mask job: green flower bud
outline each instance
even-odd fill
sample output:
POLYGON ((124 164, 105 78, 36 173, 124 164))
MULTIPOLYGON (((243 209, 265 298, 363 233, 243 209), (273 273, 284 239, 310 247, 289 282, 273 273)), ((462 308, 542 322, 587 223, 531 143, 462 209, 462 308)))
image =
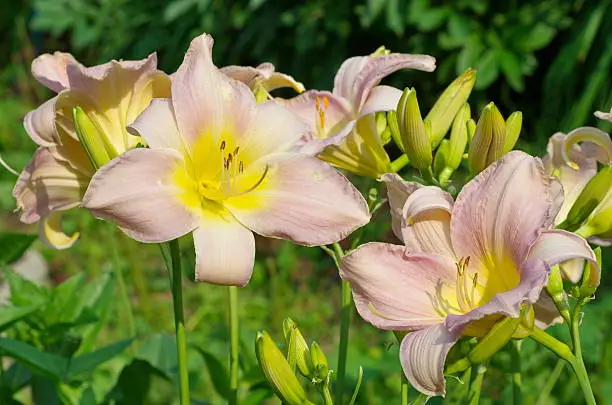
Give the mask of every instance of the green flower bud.
POLYGON ((298 369, 303 376, 310 377, 313 373, 313 368, 310 351, 304 338, 296 324, 289 317, 283 321, 283 329, 286 341, 287 351, 287 359, 292 370, 297 365, 298 369))
POLYGON ((429 167, 433 162, 432 150, 425 124, 422 119, 418 104, 416 93, 415 89, 405 89, 399 101, 397 111, 398 121, 402 142, 406 150, 405 152, 409 159, 412 166, 418 169, 424 169, 429 167))
POLYGON ((512 150, 518 140, 522 126, 522 112, 516 111, 510 115, 506 121, 506 136, 504 146, 504 154, 512 150))
POLYGON ((320 346, 317 342, 312 342, 310 349, 312 363, 315 370, 314 377, 318 382, 322 382, 326 380, 329 374, 329 370, 327 358, 320 346))
MULTIPOLYGON (((448 146, 444 146, 442 153, 446 155, 445 164, 444 168, 438 172, 439 180, 442 185, 447 185, 450 181, 450 177, 461 164, 468 140, 468 128, 467 123, 470 118, 470 109, 469 104, 465 103, 455 116, 451 130, 450 138, 448 142, 448 146)), ((439 149, 440 150, 447 140, 443 140, 439 149)), ((437 159, 438 152, 436 156, 437 159)))
POLYGON ((438 148, 435 155, 433 165, 434 172, 439 178, 443 172, 451 170, 448 174, 448 178, 452 174, 452 170, 448 165, 448 161, 450 150, 450 141, 447 139, 443 139, 438 148))
POLYGON ((390 132, 391 137, 395 143, 402 153, 405 153, 405 148, 401 138, 397 117, 397 112, 392 110, 387 112, 387 128, 390 132))
POLYGON ((374 56, 387 55, 391 53, 391 51, 385 48, 387 47, 384 46, 379 46, 374 52, 370 54, 370 56, 374 56))
POLYGON ((567 296, 564 290, 562 274, 560 269, 558 265, 554 265, 551 269, 546 289, 549 294, 553 300, 559 312, 566 321, 569 322, 570 316, 569 304, 568 303, 567 296))
POLYGON ((427 115, 424 120, 425 123, 430 123, 431 127, 430 137, 432 146, 435 148, 441 141, 448 131, 455 117, 459 111, 466 102, 474 86, 476 78, 476 71, 472 69, 468 69, 458 77, 445 89, 427 115))
POLYGON ((474 136, 476 128, 476 122, 472 119, 470 118, 466 124, 468 132, 468 144, 472 145, 471 144, 472 140, 474 136))
POLYGON ((601 246, 593 250, 598 264, 587 261, 585 265, 582 278, 578 292, 578 297, 576 298, 590 299, 596 291, 599 286, 601 278, 600 270, 602 266, 602 261, 601 246))
POLYGON ((599 171, 587 184, 572 206, 564 222, 557 227, 570 231, 574 231, 584 237, 598 236, 603 238, 612 237, 612 166, 606 166, 599 171))
POLYGON ((380 112, 376 112, 375 114, 376 128, 378 134, 379 132, 383 145, 388 144, 391 140, 391 133, 387 123, 386 112, 382 111, 380 112))
POLYGON ((105 135, 101 128, 79 107, 75 107, 72 112, 74 128, 80 143, 88 156, 93 168, 98 169, 118 155, 116 150, 105 135))
POLYGON ((504 147, 506 135, 506 127, 505 122, 501 114, 492 101, 485 107, 477 124, 475 131, 469 150, 469 155, 468 159, 470 171, 474 175, 479 173, 492 163, 499 159, 504 153, 504 147))
POLYGON ((307 399, 305 391, 299 382, 294 372, 280 350, 271 338, 268 333, 264 332, 258 332, 256 339, 256 353, 259 365, 266 379, 273 389, 278 397, 285 403, 291 405, 310 405, 314 404, 307 399))
POLYGON ((480 339, 479 343, 473 348, 467 356, 469 360, 472 364, 478 364, 487 360, 501 349, 512 337, 520 322, 520 318, 514 318, 506 317, 496 323, 484 337, 480 339))

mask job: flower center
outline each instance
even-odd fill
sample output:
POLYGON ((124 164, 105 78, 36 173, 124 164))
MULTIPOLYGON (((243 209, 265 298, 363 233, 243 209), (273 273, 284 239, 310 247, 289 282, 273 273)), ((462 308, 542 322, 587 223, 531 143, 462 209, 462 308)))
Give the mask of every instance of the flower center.
POLYGON ((317 134, 320 139, 324 139, 326 120, 325 112, 329 107, 329 99, 323 95, 323 97, 317 96, 315 101, 316 113, 315 111, 316 116, 315 118, 316 120, 317 134))

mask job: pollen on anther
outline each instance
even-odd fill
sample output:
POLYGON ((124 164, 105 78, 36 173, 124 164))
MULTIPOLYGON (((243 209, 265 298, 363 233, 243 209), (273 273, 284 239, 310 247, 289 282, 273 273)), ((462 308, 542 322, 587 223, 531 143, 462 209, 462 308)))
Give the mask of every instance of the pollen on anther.
POLYGON ((222 151, 225 149, 226 145, 226 143, 224 139, 221 143, 220 148, 221 152, 222 151))
POLYGON ((244 169, 244 165, 243 161, 240 161, 239 164, 239 173, 243 173, 244 169))
POLYGON ((239 150, 239 146, 237 146, 234 150, 233 155, 236 156, 238 155, 239 150))

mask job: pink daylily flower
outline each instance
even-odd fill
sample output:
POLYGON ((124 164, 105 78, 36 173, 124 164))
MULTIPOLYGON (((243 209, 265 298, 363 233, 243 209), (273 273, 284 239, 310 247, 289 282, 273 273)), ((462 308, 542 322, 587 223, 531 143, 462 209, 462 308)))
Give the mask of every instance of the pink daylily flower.
POLYGON ((276 71, 274 65, 268 62, 264 62, 256 67, 246 66, 239 66, 231 65, 220 68, 220 71, 235 80, 245 83, 251 90, 255 90, 260 86, 265 90, 269 92, 279 88, 288 87, 293 88, 296 92, 301 93, 305 91, 304 85, 300 82, 296 81, 293 77, 276 71))
MULTIPOLYGON (((607 165, 612 164, 612 143, 610 135, 594 127, 579 127, 568 134, 556 133, 550 138, 547 148, 547 155, 542 159, 548 173, 559 178, 564 190, 564 202, 555 220, 555 225, 561 224, 567 217, 570 210, 588 183, 597 172, 597 162, 607 165)), ((582 273, 582 261, 575 261, 571 263, 567 263, 562 266, 563 272, 570 281, 577 282, 582 273)), ((609 246, 612 240, 593 236, 588 238, 589 242, 604 246, 609 246)), ((606 209, 605 203, 597 209, 606 209)))
POLYGON ((495 322, 505 316, 517 318, 524 303, 535 304, 547 282, 549 267, 575 257, 583 258, 595 263, 595 255, 584 239, 572 233, 550 229, 562 201, 562 190, 557 180, 547 175, 540 160, 519 151, 512 151, 480 173, 464 187, 454 202, 450 195, 437 187, 424 187, 405 182, 395 175, 385 175, 396 233, 404 242, 405 246, 382 243, 368 243, 349 253, 343 260, 340 275, 351 283, 356 307, 365 320, 382 329, 412 331, 402 340, 400 358, 406 377, 415 388, 427 395, 443 395, 445 391, 444 363, 449 350, 461 336, 484 336, 495 322))
POLYGON ((383 78, 400 69, 409 68, 430 72, 435 70, 435 59, 429 55, 392 54, 353 57, 346 60, 341 66, 336 75, 332 92, 313 90, 308 91, 292 99, 278 101, 300 116, 310 126, 313 142, 304 146, 305 150, 316 153, 322 152, 318 157, 336 166, 357 174, 377 178, 390 171, 390 161, 377 130, 374 118, 371 114, 377 112, 395 110, 402 92, 395 88, 378 84, 383 78))
POLYGON ((212 63, 213 38, 206 34, 193 40, 182 64, 174 75, 172 82, 172 99, 156 99, 130 127, 142 136, 150 147, 131 150, 112 161, 96 173, 84 197, 83 205, 96 216, 116 222, 126 234, 139 241, 156 243, 168 241, 192 232, 196 251, 196 278, 201 281, 227 285, 247 285, 253 269, 255 248, 253 232, 269 237, 281 238, 305 245, 322 245, 341 240, 354 230, 368 222, 370 217, 365 200, 347 179, 329 165, 311 156, 292 151, 307 129, 298 117, 272 100, 256 104, 254 96, 247 86, 224 75, 212 63))
POLYGON ((27 114, 24 120, 24 126, 29 136, 40 146, 31 161, 21 173, 13 190, 13 195, 16 199, 21 221, 27 223, 39 222, 39 233, 43 242, 52 247, 59 248, 68 248, 78 239, 78 233, 68 236, 61 232, 59 215, 63 211, 78 206, 90 180, 95 171, 74 130, 72 111, 74 107, 81 107, 104 135, 109 147, 116 155, 136 146, 142 140, 127 133, 125 126, 136 118, 155 97, 170 97, 170 78, 156 68, 157 62, 155 53, 139 61, 112 61, 99 66, 86 67, 76 61, 71 54, 56 52, 37 57, 32 64, 32 73, 38 81, 58 94, 27 114))

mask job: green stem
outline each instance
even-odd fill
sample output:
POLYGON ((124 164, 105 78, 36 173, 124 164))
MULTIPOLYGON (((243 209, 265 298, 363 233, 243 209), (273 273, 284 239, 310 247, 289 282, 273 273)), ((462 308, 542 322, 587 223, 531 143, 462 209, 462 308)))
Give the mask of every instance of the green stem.
POLYGON ((579 354, 580 358, 573 354, 568 346, 548 334, 537 327, 532 330, 530 337, 534 340, 546 347, 558 356, 568 362, 572 368, 582 390, 585 400, 588 405, 596 405, 596 403, 581 354, 578 331, 578 325, 579 303, 572 317, 572 326, 571 324, 572 340, 578 341, 578 346, 574 345, 574 352, 579 354))
POLYGON ((323 398, 324 402, 324 405, 334 405, 334 402, 331 395, 329 388, 329 384, 324 384, 322 388, 321 389, 321 394, 323 398))
POLYGON ((123 313, 126 318, 129 333, 129 337, 134 337, 136 334, 135 326, 132 308, 126 286, 117 245, 117 234, 113 224, 109 223, 111 245, 113 268, 119 290, 120 297, 123 308, 123 313))
MULTIPOLYGON (((349 330, 352 313, 352 300, 350 283, 342 279, 341 284, 341 319, 340 332, 339 353, 337 371, 337 383, 335 391, 335 404, 343 404, 343 396, 345 381, 347 354, 348 350, 349 330)), ((341 247, 337 242, 333 244, 336 265, 340 265, 344 253, 341 247)))
POLYGON ((512 374, 513 396, 513 405, 523 405, 523 400, 522 387, 521 374, 520 341, 512 341, 510 345, 511 363, 512 374))
POLYGON ((565 365, 565 359, 558 359, 557 363, 541 391, 541 392, 535 404, 540 404, 544 405, 549 403, 548 398, 558 380, 565 365))
POLYGON ((409 163, 409 159, 407 155, 406 154, 402 154, 401 156, 396 159, 392 162, 391 162, 390 166, 393 173, 397 173, 399 171, 409 163))
POLYGON ((401 396, 401 405, 408 405, 409 392, 409 388, 410 386, 404 373, 402 368, 401 373, 401 392, 400 390, 401 396))
POLYGON ((580 299, 575 307, 572 314, 570 329, 573 346, 574 359, 570 363, 581 387, 587 404, 596 404, 596 403, 582 355, 580 336, 579 332, 581 312, 584 301, 580 299))
POLYGON ((189 380, 187 362, 187 350, 185 325, 182 295, 182 281, 180 251, 178 238, 168 242, 170 253, 169 257, 165 254, 166 263, 170 262, 171 266, 170 271, 171 289, 173 298, 173 302, 178 363, 179 375, 179 383, 180 405, 190 405, 189 380))
POLYGON ((230 355, 229 359, 230 363, 230 391, 228 400, 229 404, 234 405, 238 404, 238 393, 239 351, 239 333, 238 300, 238 292, 236 286, 228 286, 229 312, 230 347, 230 355))
POLYGON ((478 405, 479 402, 484 375, 486 371, 486 367, 482 365, 478 365, 476 370, 470 383, 467 400, 467 405, 478 405))

